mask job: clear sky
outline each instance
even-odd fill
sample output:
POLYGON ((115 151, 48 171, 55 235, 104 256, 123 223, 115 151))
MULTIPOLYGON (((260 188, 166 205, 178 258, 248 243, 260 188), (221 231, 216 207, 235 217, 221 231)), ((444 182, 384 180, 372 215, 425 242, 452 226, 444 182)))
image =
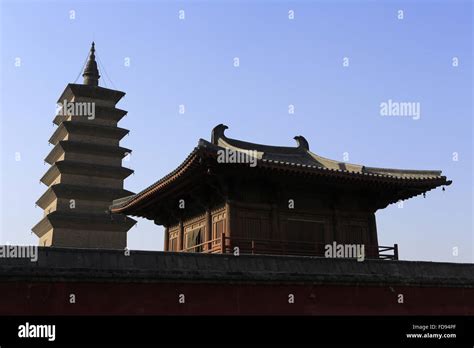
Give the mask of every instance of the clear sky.
MULTIPOLYGON (((342 161, 346 152, 350 162, 372 166, 418 169, 441 169, 454 183, 443 192, 440 188, 405 202, 402 209, 395 204, 376 213, 380 245, 399 243, 401 259, 459 262, 473 262, 473 103, 473 6, 471 1, 179 1, 22 1, 0 0, 1 101, 1 192, 0 243, 38 244, 30 229, 42 218, 42 210, 34 204, 47 187, 38 182, 49 166, 42 162, 53 146, 47 143, 55 128, 52 123, 57 100, 67 83, 74 82, 84 64, 92 39, 96 42, 97 54, 106 71, 100 69, 102 86, 115 88, 128 93, 117 106, 130 111, 119 125, 132 131, 120 144, 133 150, 130 161, 123 164, 136 172, 125 181, 125 188, 137 193, 175 168, 195 146, 199 138, 209 139, 211 129, 220 122, 229 125, 227 136, 264 144, 295 146, 293 136, 302 134, 309 141, 311 150, 320 155, 342 161), (389 101, 420 103, 420 117, 389 117, 380 115, 380 103, 389 101), (289 104, 295 105, 295 114, 288 114, 289 104), (185 114, 179 114, 179 105, 185 105, 185 114), (234 58, 239 58, 240 66, 234 67, 234 58), (184 10, 185 20, 179 18, 180 10, 184 10), (289 10, 294 10, 294 19, 289 18, 289 10), (343 65, 346 56, 350 66, 343 65)), ((148 220, 139 219, 138 225, 129 231, 129 249, 163 250, 163 230, 148 220)))

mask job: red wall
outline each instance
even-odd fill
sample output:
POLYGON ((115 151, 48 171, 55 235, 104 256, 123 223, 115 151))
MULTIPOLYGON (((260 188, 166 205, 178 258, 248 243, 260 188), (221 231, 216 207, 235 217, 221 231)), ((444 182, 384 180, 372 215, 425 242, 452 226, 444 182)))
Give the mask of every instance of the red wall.
POLYGON ((0 315, 40 315, 121 314, 155 314, 159 315, 190 314, 213 314, 217 315, 250 314, 292 314, 325 315, 402 314, 433 315, 437 314, 454 315, 474 315, 474 288, 451 288, 384 286, 363 286, 258 284, 150 283, 122 283, 100 282, 95 283, 75 282, 49 283, 25 282, 2 282, 0 286, 0 315), (291 293, 295 295, 295 304, 289 304, 287 296, 291 293), (70 293, 76 294, 76 304, 69 304, 70 293), (185 294, 185 304, 179 304, 178 299, 179 294, 185 294), (398 294, 404 294, 404 304, 398 304, 398 294))

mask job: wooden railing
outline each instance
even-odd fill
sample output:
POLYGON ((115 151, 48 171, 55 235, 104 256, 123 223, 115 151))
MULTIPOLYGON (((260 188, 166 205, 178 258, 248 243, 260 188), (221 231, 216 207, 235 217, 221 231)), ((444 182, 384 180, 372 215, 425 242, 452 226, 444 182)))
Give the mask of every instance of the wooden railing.
POLYGON ((394 244, 394 246, 393 247, 385 246, 378 246, 378 258, 381 259, 397 260, 399 259, 398 250, 398 244, 394 244), (393 250, 393 254, 383 254, 387 252, 392 252, 393 250))
MULTIPOLYGON (((234 253, 236 246, 240 254, 261 254, 282 255, 305 256, 319 256, 324 257, 326 244, 295 241, 257 239, 236 238, 226 237, 224 232, 221 237, 183 249, 183 251, 188 252, 215 253, 234 253)), ((364 245, 364 258, 369 259, 398 260, 398 245, 396 243, 393 247, 387 246, 374 246, 364 245)))
MULTIPOLYGON (((197 244, 191 247, 185 248, 181 251, 187 252, 191 252, 210 253, 223 253, 223 245, 221 242, 222 238, 217 238, 203 243, 197 244)), ((229 237, 226 237, 224 234, 224 239, 229 237)))

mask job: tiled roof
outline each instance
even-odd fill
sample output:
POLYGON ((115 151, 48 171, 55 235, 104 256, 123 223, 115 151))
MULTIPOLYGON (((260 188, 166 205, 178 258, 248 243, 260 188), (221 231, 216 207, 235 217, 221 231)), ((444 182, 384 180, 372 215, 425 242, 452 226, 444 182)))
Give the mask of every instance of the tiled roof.
POLYGON ((120 213, 144 200, 149 196, 154 194, 162 188, 170 184, 181 176, 192 166, 200 165, 197 160, 202 157, 217 157, 218 151, 226 149, 246 153, 250 151, 256 157, 257 167, 265 167, 285 171, 302 171, 314 175, 329 176, 350 179, 369 180, 375 182, 387 182, 399 184, 407 184, 415 186, 426 186, 423 191, 427 191, 438 186, 452 184, 439 170, 413 170, 370 167, 331 160, 320 156, 310 151, 308 141, 302 136, 295 137, 297 147, 290 147, 272 146, 252 143, 226 137, 224 133, 227 126, 220 124, 212 130, 211 142, 200 139, 198 145, 176 169, 147 188, 135 195, 116 200, 111 207, 111 211, 120 213))

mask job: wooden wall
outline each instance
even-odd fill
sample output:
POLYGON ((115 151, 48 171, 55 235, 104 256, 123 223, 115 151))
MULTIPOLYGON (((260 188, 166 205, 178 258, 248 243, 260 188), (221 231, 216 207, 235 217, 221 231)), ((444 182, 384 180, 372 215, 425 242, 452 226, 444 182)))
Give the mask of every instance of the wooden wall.
POLYGON ((371 226, 371 213, 355 213, 335 214, 331 212, 312 212, 295 210, 291 211, 272 208, 269 204, 267 209, 246 208, 236 204, 233 208, 232 236, 236 238, 247 238, 269 240, 303 241, 313 243, 331 243, 335 241, 339 243, 364 244, 377 244, 376 238, 372 238, 375 226, 371 226))
MULTIPOLYGON (((300 182, 274 183, 261 182, 249 180, 244 182, 235 182, 230 186, 226 200, 207 210, 201 209, 198 214, 168 228, 169 233, 168 250, 173 251, 185 250, 193 245, 220 238, 223 233, 231 239, 299 242, 311 244, 330 244, 334 242, 348 244, 362 244, 376 247, 378 243, 373 204, 369 193, 324 185, 310 186, 300 182)), ((217 246, 221 241, 214 241, 211 246, 217 246)), ((200 249, 191 251, 205 251, 207 245, 200 249)))

